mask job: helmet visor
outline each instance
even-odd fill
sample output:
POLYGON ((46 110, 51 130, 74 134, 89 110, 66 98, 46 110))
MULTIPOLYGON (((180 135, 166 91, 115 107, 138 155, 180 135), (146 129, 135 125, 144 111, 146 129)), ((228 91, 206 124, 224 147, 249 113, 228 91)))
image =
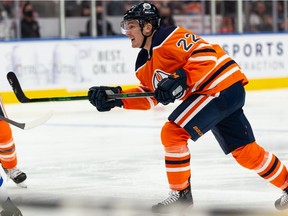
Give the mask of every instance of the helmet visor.
POLYGON ((125 20, 121 21, 120 25, 121 29, 121 33, 125 35, 128 33, 126 32, 132 31, 138 29, 140 29, 139 21, 135 19, 131 19, 133 20, 125 20))

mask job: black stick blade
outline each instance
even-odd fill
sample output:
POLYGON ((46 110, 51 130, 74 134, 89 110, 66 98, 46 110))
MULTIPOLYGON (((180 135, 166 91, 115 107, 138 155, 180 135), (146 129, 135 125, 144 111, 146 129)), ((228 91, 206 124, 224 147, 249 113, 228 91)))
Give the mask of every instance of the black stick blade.
POLYGON ((17 77, 14 72, 9 72, 7 75, 7 79, 13 90, 13 91, 17 98, 19 102, 23 103, 40 102, 60 101, 66 101, 79 100, 83 100, 88 99, 88 96, 84 96, 60 97, 56 97, 38 98, 28 98, 25 94, 22 89, 19 81, 17 77))
POLYGON ((27 98, 22 89, 18 79, 14 72, 9 72, 7 75, 7 79, 9 83, 12 88, 14 93, 19 101, 19 102, 24 103, 28 103, 30 101, 29 98, 27 98))

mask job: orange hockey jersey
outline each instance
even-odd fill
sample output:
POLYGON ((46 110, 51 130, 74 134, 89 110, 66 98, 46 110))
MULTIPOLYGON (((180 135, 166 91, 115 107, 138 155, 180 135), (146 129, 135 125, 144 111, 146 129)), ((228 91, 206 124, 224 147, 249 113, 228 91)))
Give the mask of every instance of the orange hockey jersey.
MULTIPOLYGON (((152 46, 149 52, 143 48, 139 53, 136 62, 136 75, 141 84, 138 88, 128 89, 122 92, 140 92, 149 91, 153 92, 157 87, 159 81, 181 68, 184 69, 187 75, 187 84, 189 87, 180 99, 183 100, 193 94, 214 94, 223 90, 240 80, 244 86, 249 82, 246 77, 242 72, 238 64, 229 56, 225 52, 219 45, 209 43, 199 36, 181 27, 171 26, 166 28, 162 27, 155 32, 152 41, 152 46)), ((126 109, 149 109, 158 103, 152 96, 151 98, 125 99, 122 100, 126 109)))

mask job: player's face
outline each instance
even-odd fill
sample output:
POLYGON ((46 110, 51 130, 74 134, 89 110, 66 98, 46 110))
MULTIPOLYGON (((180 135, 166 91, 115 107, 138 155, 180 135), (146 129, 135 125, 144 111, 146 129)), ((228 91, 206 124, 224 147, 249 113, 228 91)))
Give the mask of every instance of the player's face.
POLYGON ((131 44, 133 48, 140 48, 142 44, 144 37, 142 34, 140 26, 138 20, 128 20, 121 23, 121 29, 122 33, 126 35, 131 40, 131 44))

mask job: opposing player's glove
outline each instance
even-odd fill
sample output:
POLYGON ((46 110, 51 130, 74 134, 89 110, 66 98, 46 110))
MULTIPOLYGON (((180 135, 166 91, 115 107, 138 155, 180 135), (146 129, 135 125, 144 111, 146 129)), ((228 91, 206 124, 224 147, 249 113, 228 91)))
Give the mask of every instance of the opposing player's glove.
POLYGON ((121 88, 120 86, 115 87, 101 86, 94 86, 96 87, 91 87, 88 92, 88 97, 91 104, 96 107, 98 111, 102 112, 107 111, 109 111, 116 106, 121 107, 123 106, 121 99, 108 99, 107 95, 110 94, 120 93, 122 89, 121 88))
POLYGON ((1 216, 23 216, 21 212, 13 203, 10 199, 9 197, 2 205, 3 210, 0 213, 1 216))
POLYGON ((166 105, 172 102, 173 103, 174 101, 182 96, 184 92, 188 87, 186 83, 187 75, 186 77, 186 72, 182 69, 180 69, 167 77, 163 79, 159 82, 157 87, 154 93, 154 96, 156 100, 164 105, 166 105))

